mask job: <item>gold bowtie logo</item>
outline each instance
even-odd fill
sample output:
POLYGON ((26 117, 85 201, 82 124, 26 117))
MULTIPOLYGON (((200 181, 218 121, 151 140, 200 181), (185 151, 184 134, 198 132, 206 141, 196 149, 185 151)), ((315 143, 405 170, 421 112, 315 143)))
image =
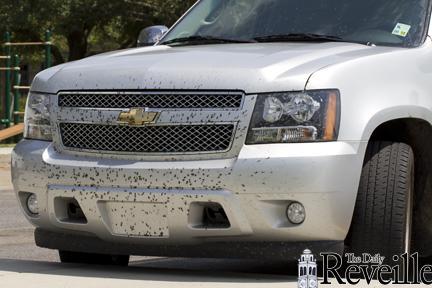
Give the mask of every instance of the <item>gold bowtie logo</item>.
POLYGON ((125 125, 137 126, 141 126, 149 124, 155 124, 157 121, 161 113, 160 111, 151 111, 150 109, 146 108, 133 108, 128 111, 129 112, 124 112, 120 113, 118 120, 118 124, 125 125))

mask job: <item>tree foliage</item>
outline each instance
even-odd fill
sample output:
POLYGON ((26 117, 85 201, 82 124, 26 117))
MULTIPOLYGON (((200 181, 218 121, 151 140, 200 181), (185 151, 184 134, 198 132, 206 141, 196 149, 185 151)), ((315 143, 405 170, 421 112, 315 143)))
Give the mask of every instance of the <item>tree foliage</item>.
POLYGON ((193 4, 195 0, 0 0, 0 32, 11 31, 15 40, 28 41, 42 41, 45 29, 50 29, 54 32, 56 46, 53 50, 55 61, 59 63, 68 60, 77 60, 89 55, 105 51, 135 46, 137 36, 142 28, 152 25, 164 24, 168 26, 173 24, 175 20, 193 4))

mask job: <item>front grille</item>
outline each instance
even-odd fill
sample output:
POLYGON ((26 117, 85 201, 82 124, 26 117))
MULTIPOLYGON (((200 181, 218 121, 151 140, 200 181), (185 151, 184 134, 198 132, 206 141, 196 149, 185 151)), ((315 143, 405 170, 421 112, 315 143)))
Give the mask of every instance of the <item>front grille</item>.
POLYGON ((162 153, 215 152, 227 151, 230 147, 234 132, 235 125, 231 124, 204 125, 160 126, 145 126, 141 127, 91 124, 69 123, 60 123, 60 129, 63 145, 68 148, 83 150, 118 152, 162 153))
POLYGON ((239 93, 157 93, 135 92, 120 93, 98 92, 87 92, 83 93, 61 93, 59 96, 59 107, 92 108, 135 108, 140 107, 153 108, 192 109, 196 108, 207 109, 240 108, 243 98, 243 94, 239 93))

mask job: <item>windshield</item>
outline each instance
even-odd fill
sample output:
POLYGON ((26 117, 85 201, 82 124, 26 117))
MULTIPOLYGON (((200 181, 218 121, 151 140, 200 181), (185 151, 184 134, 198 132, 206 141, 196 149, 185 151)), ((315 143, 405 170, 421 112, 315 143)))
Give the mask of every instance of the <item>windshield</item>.
MULTIPOLYGON (((198 41, 208 40, 213 38, 249 42, 253 41, 264 42, 280 42, 316 40, 325 41, 340 41, 406 47, 414 47, 422 44, 427 26, 427 14, 429 10, 429 0, 364 0, 360 1, 342 0, 201 0, 164 38, 160 44, 167 42, 171 45, 174 39, 183 38, 183 42, 175 44, 187 45, 186 37, 198 41)), ((216 43, 233 43, 220 41, 216 43)))

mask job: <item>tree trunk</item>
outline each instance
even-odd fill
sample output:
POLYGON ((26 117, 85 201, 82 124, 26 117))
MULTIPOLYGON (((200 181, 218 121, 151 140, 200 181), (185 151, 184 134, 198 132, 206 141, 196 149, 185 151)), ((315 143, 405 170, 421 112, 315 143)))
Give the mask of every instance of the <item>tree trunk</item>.
POLYGON ((84 31, 79 31, 75 30, 77 31, 72 31, 67 35, 67 39, 69 48, 69 61, 72 61, 81 59, 85 57, 86 57, 87 53, 88 45, 88 36, 86 32, 84 31))
POLYGON ((52 48, 52 53, 54 60, 54 65, 58 65, 64 63, 65 61, 62 54, 60 50, 57 46, 53 45, 52 48))

